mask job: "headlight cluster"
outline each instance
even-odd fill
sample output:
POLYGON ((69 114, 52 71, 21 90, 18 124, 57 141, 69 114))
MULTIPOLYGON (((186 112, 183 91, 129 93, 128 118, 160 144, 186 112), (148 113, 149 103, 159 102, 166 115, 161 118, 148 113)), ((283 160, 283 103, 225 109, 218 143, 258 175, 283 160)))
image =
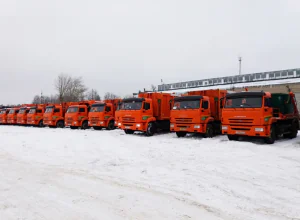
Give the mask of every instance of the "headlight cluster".
POLYGON ((264 130, 264 128, 255 128, 255 132, 263 132, 264 130))
POLYGON ((118 123, 118 126, 121 126, 121 123, 118 123))
POLYGON ((174 124, 170 124, 170 127, 173 128, 174 128, 174 124))
POLYGON ((195 130, 196 129, 200 129, 201 125, 194 125, 195 130))
POLYGON ((136 127, 141 127, 141 124, 136 124, 136 127))
POLYGON ((228 126, 222 126, 222 130, 228 130, 228 126))

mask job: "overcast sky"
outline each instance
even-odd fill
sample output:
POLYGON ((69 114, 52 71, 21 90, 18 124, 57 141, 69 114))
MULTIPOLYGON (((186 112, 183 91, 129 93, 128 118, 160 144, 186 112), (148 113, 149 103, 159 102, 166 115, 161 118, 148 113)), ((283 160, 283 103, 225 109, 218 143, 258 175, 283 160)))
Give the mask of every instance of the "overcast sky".
POLYGON ((54 81, 58 74, 65 73, 75 76, 82 76, 87 87, 98 89, 101 96, 108 90, 122 96, 147 88, 152 84, 159 85, 161 79, 166 83, 238 74, 238 55, 243 57, 242 72, 247 73, 300 67, 300 0, 225 0, 219 1, 205 0, 79 0, 0 0, 0 26, 1 30, 0 35, 0 103, 27 103, 32 101, 33 96, 42 90, 44 94, 55 93, 54 81))

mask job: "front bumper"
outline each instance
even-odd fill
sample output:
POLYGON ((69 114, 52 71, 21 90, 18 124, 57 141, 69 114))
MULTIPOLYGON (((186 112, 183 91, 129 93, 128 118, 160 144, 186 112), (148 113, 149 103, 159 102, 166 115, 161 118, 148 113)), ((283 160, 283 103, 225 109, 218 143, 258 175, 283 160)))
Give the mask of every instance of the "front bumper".
POLYGON ((88 121, 89 126, 92 127, 107 127, 107 125, 106 121, 102 121, 101 120, 97 121, 88 121))
POLYGON ((257 126, 249 126, 245 127, 239 126, 234 126, 223 124, 222 127, 222 134, 229 135, 249 136, 267 137, 270 136, 270 127, 269 125, 257 126), (264 130, 261 130, 262 129, 264 130))
POLYGON ((78 121, 74 121, 70 122, 66 121, 65 124, 66 127, 72 126, 77 127, 81 126, 80 125, 78 121))
POLYGON ((171 121, 170 127, 170 131, 175 132, 179 132, 196 133, 205 133, 206 131, 206 129, 205 124, 194 123, 190 124, 180 124, 172 123, 171 121))
POLYGON ((146 131, 146 123, 131 123, 125 122, 125 124, 121 123, 123 122, 118 122, 118 127, 123 130, 127 130, 142 131, 146 131))

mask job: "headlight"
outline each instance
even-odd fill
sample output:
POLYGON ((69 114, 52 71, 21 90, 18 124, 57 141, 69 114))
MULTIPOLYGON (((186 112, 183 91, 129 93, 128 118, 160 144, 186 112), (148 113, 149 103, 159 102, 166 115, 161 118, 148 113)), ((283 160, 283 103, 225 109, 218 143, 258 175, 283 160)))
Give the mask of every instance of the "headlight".
POLYGON ((101 121, 100 124, 103 124, 105 122, 101 121))
POLYGON ((74 123, 75 124, 77 124, 76 120, 74 123))
POLYGON ((199 125, 194 125, 194 128, 198 129, 202 126, 199 125))
POLYGON ((258 132, 263 132, 264 130, 264 128, 255 128, 255 131, 258 132))
POLYGON ((141 125, 140 124, 136 124, 136 127, 140 127, 141 125))
POLYGON ((173 128, 174 128, 174 124, 170 124, 170 127, 173 128))
POLYGON ((228 130, 228 126, 222 126, 222 130, 228 130))
POLYGON ((89 126, 90 125, 90 121, 88 121, 89 126))
POLYGON ((121 126, 121 123, 118 123, 118 126, 121 126))

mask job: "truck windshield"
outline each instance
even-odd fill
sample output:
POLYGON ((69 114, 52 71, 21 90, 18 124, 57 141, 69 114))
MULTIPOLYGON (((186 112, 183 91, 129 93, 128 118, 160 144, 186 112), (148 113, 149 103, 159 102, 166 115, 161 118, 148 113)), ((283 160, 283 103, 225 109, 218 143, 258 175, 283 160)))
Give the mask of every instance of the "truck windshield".
POLYGON ((1 114, 5 114, 6 111, 4 110, 3 109, 0 113, 1 114))
POLYGON ((126 102, 122 103, 121 109, 126 110, 140 110, 142 106, 142 102, 138 102, 132 101, 134 102, 126 102))
POLYGON ((103 112, 104 111, 104 107, 106 106, 102 105, 100 106, 92 106, 90 112, 103 112))
POLYGON ((20 109, 19 114, 24 114, 25 113, 25 109, 20 109))
POLYGON ((52 112, 54 107, 46 107, 45 113, 51 113, 52 112))
POLYGON ((69 107, 67 111, 67 113, 74 113, 78 112, 78 107, 69 107))
POLYGON ((185 109, 199 109, 200 107, 200 100, 188 100, 184 101, 178 101, 174 103, 174 107, 173 108, 174 110, 185 109))
POLYGON ((36 109, 34 108, 32 109, 30 109, 29 114, 34 114, 36 111, 36 109))
POLYGON ((231 98, 227 98, 226 101, 225 108, 260 108, 262 105, 262 97, 229 97, 231 98))
POLYGON ((121 104, 123 103, 119 103, 117 106, 117 107, 116 111, 121 110, 123 105, 121 104))
POLYGON ((9 114, 14 114, 15 110, 13 109, 12 108, 9 112, 9 114))

